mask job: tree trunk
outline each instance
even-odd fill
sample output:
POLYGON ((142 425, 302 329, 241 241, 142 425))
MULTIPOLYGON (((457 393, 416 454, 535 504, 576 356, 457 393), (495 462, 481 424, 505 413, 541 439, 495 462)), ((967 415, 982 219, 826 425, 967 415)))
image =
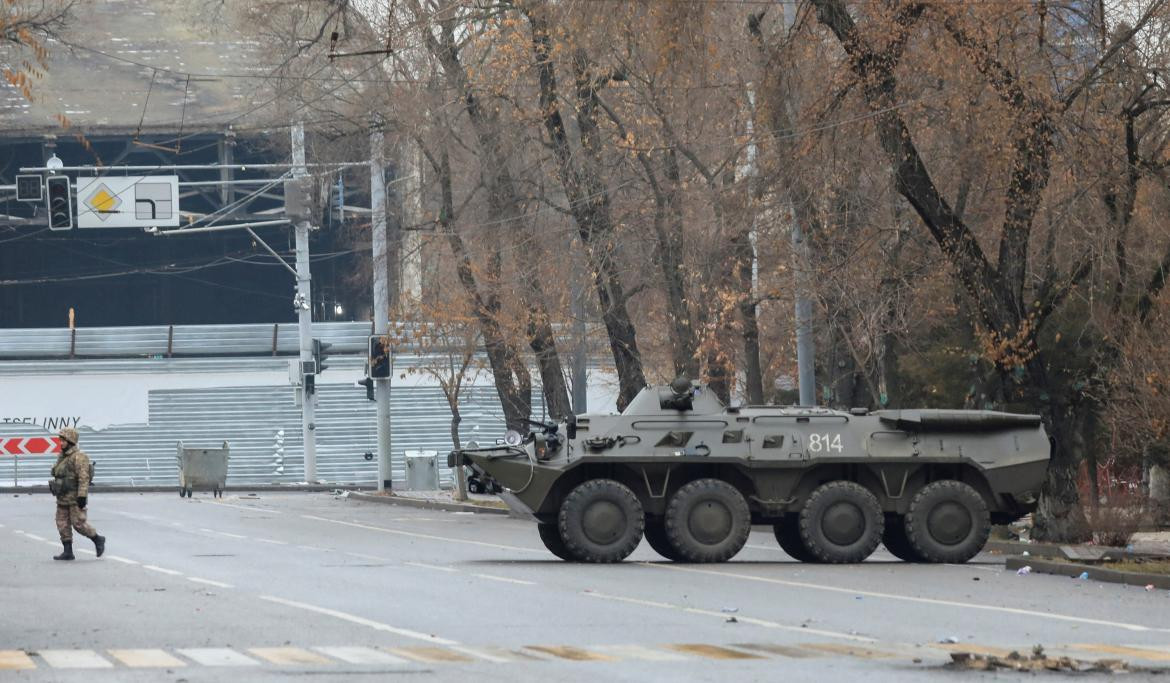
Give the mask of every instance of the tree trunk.
POLYGON ((580 163, 575 163, 573 149, 560 112, 555 71, 545 4, 523 9, 532 29, 532 47, 539 77, 539 98, 545 128, 555 156, 557 176, 570 203, 570 208, 595 278, 602 319, 605 325, 619 380, 618 410, 622 410, 646 384, 634 326, 628 313, 626 297, 618 269, 609 190, 601 174, 600 166, 602 146, 596 116, 598 105, 596 92, 607 80, 593 74, 580 50, 574 55, 576 118, 581 143, 580 163))
POLYGON ((1041 492, 1039 507, 1034 515, 1033 537, 1036 541, 1077 542, 1088 540, 1091 536, 1080 500, 1077 484, 1078 465, 1075 449, 1077 421, 1066 414, 1065 409, 1054 396, 1058 393, 1050 386, 1043 354, 1038 352, 1028 364, 1027 385, 1035 397, 1048 397, 1044 404, 1049 433, 1055 440, 1052 449, 1052 457, 1041 492))
MULTIPOLYGON (((451 412, 450 434, 456 451, 462 447, 459 426, 461 422, 461 416, 458 401, 458 396, 449 396, 448 401, 451 412)), ((467 479, 463 464, 455 467, 455 476, 456 486, 453 497, 457 501, 467 501, 467 479)))

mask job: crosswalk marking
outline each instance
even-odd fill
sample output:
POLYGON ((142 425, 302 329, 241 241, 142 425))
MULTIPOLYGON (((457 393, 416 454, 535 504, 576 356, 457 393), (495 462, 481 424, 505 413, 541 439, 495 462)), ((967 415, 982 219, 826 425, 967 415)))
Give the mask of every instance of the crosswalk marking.
POLYGON ((390 648, 389 651, 415 661, 427 663, 454 662, 469 662, 473 660, 466 655, 445 648, 435 647, 419 647, 390 648))
POLYGON ((813 658, 823 656, 824 653, 818 652, 811 652, 798 647, 768 644, 742 643, 737 643, 732 645, 737 648, 784 656, 791 658, 813 658))
POLYGON ((7 670, 14 670, 35 669, 36 665, 32 660, 24 651, 16 650, 0 650, 0 671, 7 670))
POLYGON ((222 666, 227 667, 250 666, 257 666, 261 663, 229 648, 194 648, 192 649, 177 649, 176 652, 204 666, 222 666))
POLYGON ((527 649, 548 654, 563 659, 574 661, 615 661, 615 658, 601 653, 570 646, 526 646, 527 649))
POLYGON ((451 649, 460 651, 474 657, 479 657, 490 662, 502 663, 509 662, 547 662, 549 657, 543 657, 534 653, 527 653, 523 650, 511 650, 507 648, 496 648, 477 646, 456 646, 451 649))
POLYGON ((109 654, 127 666, 134 668, 172 667, 184 667, 186 663, 160 649, 125 649, 123 650, 108 650, 109 654))
POLYGON ((802 643, 801 647, 827 652, 833 654, 840 654, 867 659, 886 659, 897 658, 899 655, 892 653, 869 649, 862 647, 833 643, 822 643, 816 644, 806 643, 802 643))
POLYGON ((1140 647, 1122 646, 1099 644, 1089 645, 1080 644, 1070 646, 1074 649, 1078 650, 1126 656, 1148 660, 1159 661, 1170 661, 1170 653, 1140 647))
POLYGON ((941 649, 951 652, 965 652, 973 654, 988 655, 999 657, 1005 657, 1010 654, 1013 650, 1004 648, 984 646, 970 643, 945 643, 935 646, 941 649))
POLYGON ((41 650, 36 653, 54 668, 84 668, 88 669, 97 668, 110 668, 114 665, 92 650, 41 650))
MULTIPOLYGON (((236 650, 231 648, 147 649, 111 649, 101 653, 87 649, 29 651, 0 649, 0 671, 36 669, 40 666, 63 669, 172 668, 199 665, 212 667, 279 666, 373 666, 429 664, 546 662, 555 659, 586 663, 637 660, 651 662, 680 662, 697 658, 713 660, 767 660, 774 655, 789 658, 840 657, 890 661, 942 657, 944 652, 967 652, 975 654, 1006 656, 1011 649, 966 643, 925 646, 883 642, 880 649, 832 642, 804 642, 795 644, 745 643, 718 645, 703 643, 683 643, 652 645, 608 644, 582 646, 554 645, 530 645, 518 650, 495 646, 437 646, 373 647, 366 646, 258 647, 236 650)), ((1120 659, 1170 661, 1170 645, 1081 644, 1049 647, 1047 651, 1087 659, 1104 654, 1120 659)))
POLYGON ((331 660, 313 652, 295 647, 263 647, 259 648, 250 648, 248 652, 272 663, 283 665, 310 665, 331 664, 331 660))
POLYGON ((712 659, 762 659, 763 657, 759 655, 718 646, 706 644, 674 644, 667 646, 672 649, 690 654, 712 659))
POLYGON ((317 647, 313 649, 335 659, 353 664, 366 665, 401 664, 407 663, 407 660, 392 655, 369 647, 351 646, 336 646, 332 647, 317 647))
POLYGON ((606 655, 621 659, 649 661, 684 661, 688 658, 680 654, 637 645, 622 644, 624 645, 604 645, 590 646, 591 649, 606 655))

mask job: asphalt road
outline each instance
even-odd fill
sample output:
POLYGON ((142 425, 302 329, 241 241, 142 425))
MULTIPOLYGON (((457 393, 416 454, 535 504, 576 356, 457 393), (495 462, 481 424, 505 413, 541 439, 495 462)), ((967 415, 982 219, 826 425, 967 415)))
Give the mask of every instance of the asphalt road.
POLYGON ((443 512, 358 502, 327 494, 266 494, 187 499, 159 493, 92 495, 90 520, 109 540, 105 557, 97 560, 87 539, 77 539, 78 560, 70 563, 50 559, 59 549, 48 495, 4 495, 0 504, 0 681, 143 681, 278 680, 312 673, 314 681, 398 677, 508 681, 539 679, 578 680, 856 680, 932 680, 972 676, 944 668, 952 650, 1001 653, 1043 645, 1048 652, 1086 659, 1115 658, 1146 667, 1170 667, 1170 593, 1042 575, 1019 576, 988 555, 962 566, 908 565, 880 551, 869 562, 854 566, 805 565, 788 559, 765 528, 753 531, 747 549, 725 565, 671 565, 644 544, 624 564, 604 566, 569 564, 555 559, 542 547, 533 524, 501 516, 443 512))

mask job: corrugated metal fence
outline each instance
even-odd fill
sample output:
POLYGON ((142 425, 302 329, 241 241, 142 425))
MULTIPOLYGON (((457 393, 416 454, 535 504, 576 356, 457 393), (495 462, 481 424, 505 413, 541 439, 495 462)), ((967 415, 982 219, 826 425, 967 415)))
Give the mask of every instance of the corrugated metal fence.
MULTIPOLYGON (((294 401, 294 388, 284 385, 152 390, 148 394, 149 424, 111 427, 101 431, 82 430, 82 446, 95 462, 97 483, 124 485, 177 485, 176 443, 182 440, 186 446, 217 447, 225 440, 231 445, 228 485, 303 482, 303 447, 299 408, 294 401)), ((101 330, 0 330, 0 374, 29 376, 60 373, 64 365, 73 374, 123 373, 132 366, 137 373, 189 371, 197 363, 202 370, 280 370, 288 360, 271 356, 274 337, 279 352, 292 355, 296 349, 295 325, 202 326, 191 328, 105 328, 101 330), (166 360, 170 356, 218 355, 222 357, 183 361, 166 360), (67 357, 72 346, 75 357, 88 356, 89 360, 60 361, 48 359, 67 357), (138 356, 141 360, 97 360, 118 356, 138 356), (221 358, 248 353, 259 357, 221 358)), ((329 483, 376 483, 377 464, 365 454, 376 452, 376 404, 366 400, 364 390, 350 384, 319 384, 316 437, 319 478, 329 483)), ((449 485, 452 472, 445 467, 445 453, 451 449, 450 411, 438 386, 392 386, 391 406, 393 478, 396 483, 405 480, 404 454, 412 450, 432 450, 441 455, 441 479, 449 485)), ((461 403, 461 439, 493 440, 504 432, 503 419, 493 385, 465 387, 461 403)), ((331 367, 354 370, 362 365, 369 328, 367 323, 315 324, 314 334, 334 345, 331 367)), ((0 484, 46 482, 52 461, 51 456, 0 457, 0 484)), ((0 436, 31 435, 27 427, 0 424, 0 436)), ((398 370, 426 361, 409 354, 395 360, 398 370)))

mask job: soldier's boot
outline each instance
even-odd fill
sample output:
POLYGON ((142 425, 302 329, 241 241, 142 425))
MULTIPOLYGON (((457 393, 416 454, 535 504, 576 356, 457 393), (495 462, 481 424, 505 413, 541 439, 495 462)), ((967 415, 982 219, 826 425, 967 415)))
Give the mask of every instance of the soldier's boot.
POLYGON ((103 554, 105 549, 105 545, 106 537, 96 534, 91 539, 94 543, 97 557, 101 557, 103 554))
POLYGON ((54 560, 74 560, 75 558, 72 548, 72 541, 67 541, 63 543, 64 549, 62 553, 53 557, 54 560))

